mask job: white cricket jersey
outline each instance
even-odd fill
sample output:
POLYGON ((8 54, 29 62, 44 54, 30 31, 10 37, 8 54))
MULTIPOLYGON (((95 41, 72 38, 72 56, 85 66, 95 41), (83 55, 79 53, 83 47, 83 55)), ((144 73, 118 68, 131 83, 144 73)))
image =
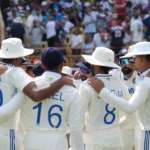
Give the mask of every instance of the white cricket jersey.
MULTIPOLYGON (((26 110, 27 114, 27 132, 28 130, 47 131, 62 131, 65 135, 68 131, 68 127, 70 130, 70 132, 73 146, 71 147, 78 149, 78 150, 82 150, 83 145, 82 142, 81 122, 80 115, 79 100, 79 96, 76 89, 74 87, 68 86, 63 86, 59 91, 52 96, 48 98, 43 101, 37 103, 32 101, 28 99, 26 110)), ((52 83, 59 79, 62 76, 59 74, 54 72, 46 71, 42 76, 35 78, 35 82, 38 88, 41 88, 51 84, 52 83)))
MULTIPOLYGON (((79 91, 81 104, 81 113, 82 121, 84 128, 84 142, 87 144, 98 144, 102 146, 103 147, 121 147, 122 145, 120 132, 119 121, 119 111, 111 105, 107 103, 100 97, 98 95, 90 85, 86 81, 81 84, 79 91)), ((96 77, 102 80, 107 88, 114 94, 119 97, 128 98, 129 96, 128 91, 124 84, 111 75, 109 74, 105 75, 99 74, 96 77)))
MULTIPOLYGON (((12 65, 10 66, 9 64, 8 69, 5 73, 0 76, 0 106, 6 104, 14 98, 12 97, 16 94, 17 90, 22 91, 25 86, 31 82, 32 82, 32 79, 25 73, 23 69, 19 68, 16 67, 16 68, 12 65)), ((12 113, 14 114, 9 118, 6 119, 8 120, 2 121, 0 123, 0 128, 16 129, 18 124, 18 118, 17 111, 16 113, 12 113)), ((9 111, 13 112, 14 111, 8 110, 9 111)))
POLYGON ((137 73, 138 75, 137 71, 134 71, 131 77, 129 78, 128 78, 124 76, 124 80, 123 78, 124 83, 127 87, 129 91, 129 94, 132 96, 134 94, 136 81, 137 73))
POLYGON ((146 131, 150 131, 150 93, 149 91, 150 79, 147 77, 144 78, 146 75, 150 70, 149 68, 148 70, 147 70, 141 74, 141 80, 137 86, 136 87, 135 93, 133 95, 130 99, 131 100, 127 101, 125 99, 117 97, 112 94, 111 93, 107 88, 103 88, 99 95, 100 97, 105 98, 106 98, 105 101, 112 104, 112 105, 117 107, 119 109, 127 113, 131 114, 137 111, 138 110, 139 115, 141 122, 141 129, 146 131))
POLYGON ((122 80, 124 76, 122 70, 120 69, 113 69, 108 73, 110 74, 115 77, 115 78, 120 79, 122 80))

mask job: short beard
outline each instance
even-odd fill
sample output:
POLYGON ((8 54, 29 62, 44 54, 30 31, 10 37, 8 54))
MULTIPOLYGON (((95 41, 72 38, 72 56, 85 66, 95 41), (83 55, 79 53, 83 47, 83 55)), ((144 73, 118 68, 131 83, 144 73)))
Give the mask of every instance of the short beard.
POLYGON ((124 75, 130 74, 133 70, 131 69, 133 68, 129 68, 125 67, 121 69, 123 70, 122 71, 124 75))

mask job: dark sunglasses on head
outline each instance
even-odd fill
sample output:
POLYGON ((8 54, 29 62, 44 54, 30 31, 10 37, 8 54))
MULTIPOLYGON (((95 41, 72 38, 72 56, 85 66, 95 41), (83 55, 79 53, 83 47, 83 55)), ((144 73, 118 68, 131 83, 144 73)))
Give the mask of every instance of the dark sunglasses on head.
POLYGON ((129 60, 127 59, 122 59, 120 60, 119 61, 120 65, 124 65, 124 64, 128 65, 129 64, 129 60))
POLYGON ((89 74, 90 72, 88 70, 81 68, 81 72, 83 72, 85 74, 89 74))

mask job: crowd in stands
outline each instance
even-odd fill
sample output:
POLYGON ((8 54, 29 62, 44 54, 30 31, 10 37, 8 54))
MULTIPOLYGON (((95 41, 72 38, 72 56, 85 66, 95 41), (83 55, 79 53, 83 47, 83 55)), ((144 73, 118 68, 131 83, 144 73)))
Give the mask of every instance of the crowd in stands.
POLYGON ((81 53, 87 54, 91 54, 96 47, 101 46, 110 47, 117 52, 124 46, 128 45, 144 40, 150 41, 150 2, 147 0, 121 0, 93 0, 88 1, 84 0, 49 0, 45 1, 29 0, 11 0, 10 7, 4 10, 3 14, 6 27, 6 38, 11 37, 16 37, 20 38, 26 47, 39 48, 46 46, 53 47, 59 47, 70 46, 72 49, 72 54, 77 55, 81 53))

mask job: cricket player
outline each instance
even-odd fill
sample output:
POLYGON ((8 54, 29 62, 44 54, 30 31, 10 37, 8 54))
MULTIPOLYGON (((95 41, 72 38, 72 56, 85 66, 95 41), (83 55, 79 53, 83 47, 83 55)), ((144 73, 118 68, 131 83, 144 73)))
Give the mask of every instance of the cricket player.
MULTIPOLYGON (((81 127, 79 97, 77 90, 73 87, 69 86, 64 86, 57 92, 52 96, 48 98, 43 101, 37 103, 28 99, 26 102, 27 116, 27 131, 24 142, 25 146, 25 150, 68 150, 68 146, 66 134, 69 127, 71 139, 71 146, 73 150, 83 150, 82 134, 81 127)), ((41 57, 42 65, 45 71, 43 75, 35 79, 35 82, 38 88, 41 88, 54 82, 61 77, 61 72, 63 65, 63 61, 64 61, 62 52, 57 49, 53 48, 49 48, 43 52, 41 57)))
MULTIPOLYGON (((91 88, 89 84, 86 81, 81 84, 79 91, 81 104, 81 113, 83 128, 83 138, 84 142, 86 145, 86 150, 122 150, 122 144, 120 128, 119 123, 119 111, 114 107, 97 96, 97 93, 91 88)), ((109 71, 113 68, 119 68, 119 66, 118 65, 114 63, 114 52, 111 50, 107 48, 101 47, 97 47, 91 56, 87 55, 82 55, 85 60, 92 65, 95 75, 96 73, 96 78, 98 78, 102 80, 107 88, 118 97, 130 98, 129 97, 128 91, 125 85, 110 74, 109 75, 109 71)))
MULTIPOLYGON (((15 38, 11 38, 2 41, 2 46, 0 52, 0 58, 3 58, 3 62, 7 64, 8 68, 8 69, 5 73, 0 76, 0 104, 1 108, 5 104, 12 100, 11 99, 11 97, 13 101, 19 101, 19 105, 21 106, 24 101, 23 102, 24 96, 23 92, 24 93, 33 100, 36 101, 40 101, 43 99, 48 97, 54 93, 60 88, 64 85, 64 82, 69 83, 70 81, 71 80, 65 78, 61 79, 54 84, 40 89, 37 89, 36 85, 32 78, 27 75, 24 71, 23 69, 19 68, 20 63, 22 57, 32 54, 34 52, 33 50, 25 49, 22 45, 22 43, 20 39, 15 38)), ((11 110, 12 113, 13 111, 13 115, 9 116, 10 114, 5 111, 9 110, 7 108, 4 112, 4 115, 6 115, 7 121, 3 116, 4 121, 0 122, 0 149, 5 150, 14 150, 16 149, 15 132, 17 128, 18 117, 15 111, 11 110)))
POLYGON ((129 114, 131 114, 137 111, 138 109, 139 116, 141 121, 141 125, 140 126, 142 131, 142 135, 140 141, 140 145, 139 150, 150 150, 150 144, 149 146, 150 136, 150 120, 149 122, 150 114, 150 91, 149 93, 150 89, 149 90, 150 79, 146 77, 145 77, 150 70, 150 51, 149 46, 150 48, 150 43, 148 42, 140 42, 136 44, 135 44, 124 57, 124 58, 129 57, 134 57, 135 59, 135 66, 140 73, 141 81, 136 87, 136 91, 135 92, 129 101, 124 100, 123 98, 119 98, 114 95, 106 88, 104 88, 104 84, 99 80, 95 78, 91 78, 89 81, 89 84, 98 92, 100 97, 107 102, 111 104, 121 110, 129 114))
MULTIPOLYGON (((122 129, 122 134, 123 144, 124 142, 123 150, 133 150, 135 148, 137 150, 138 146, 140 133, 140 129, 139 127, 140 121, 137 113, 135 113, 134 116, 131 121, 127 126, 122 129)), ((136 80, 138 73, 134 65, 134 59, 133 59, 121 58, 123 59, 119 59, 119 63, 122 69, 121 70, 123 74, 122 79, 122 80, 127 87, 129 92, 130 96, 132 96, 135 90, 136 80)), ((127 50, 125 49, 123 49, 119 51, 118 57, 124 56, 127 52, 127 50)))

